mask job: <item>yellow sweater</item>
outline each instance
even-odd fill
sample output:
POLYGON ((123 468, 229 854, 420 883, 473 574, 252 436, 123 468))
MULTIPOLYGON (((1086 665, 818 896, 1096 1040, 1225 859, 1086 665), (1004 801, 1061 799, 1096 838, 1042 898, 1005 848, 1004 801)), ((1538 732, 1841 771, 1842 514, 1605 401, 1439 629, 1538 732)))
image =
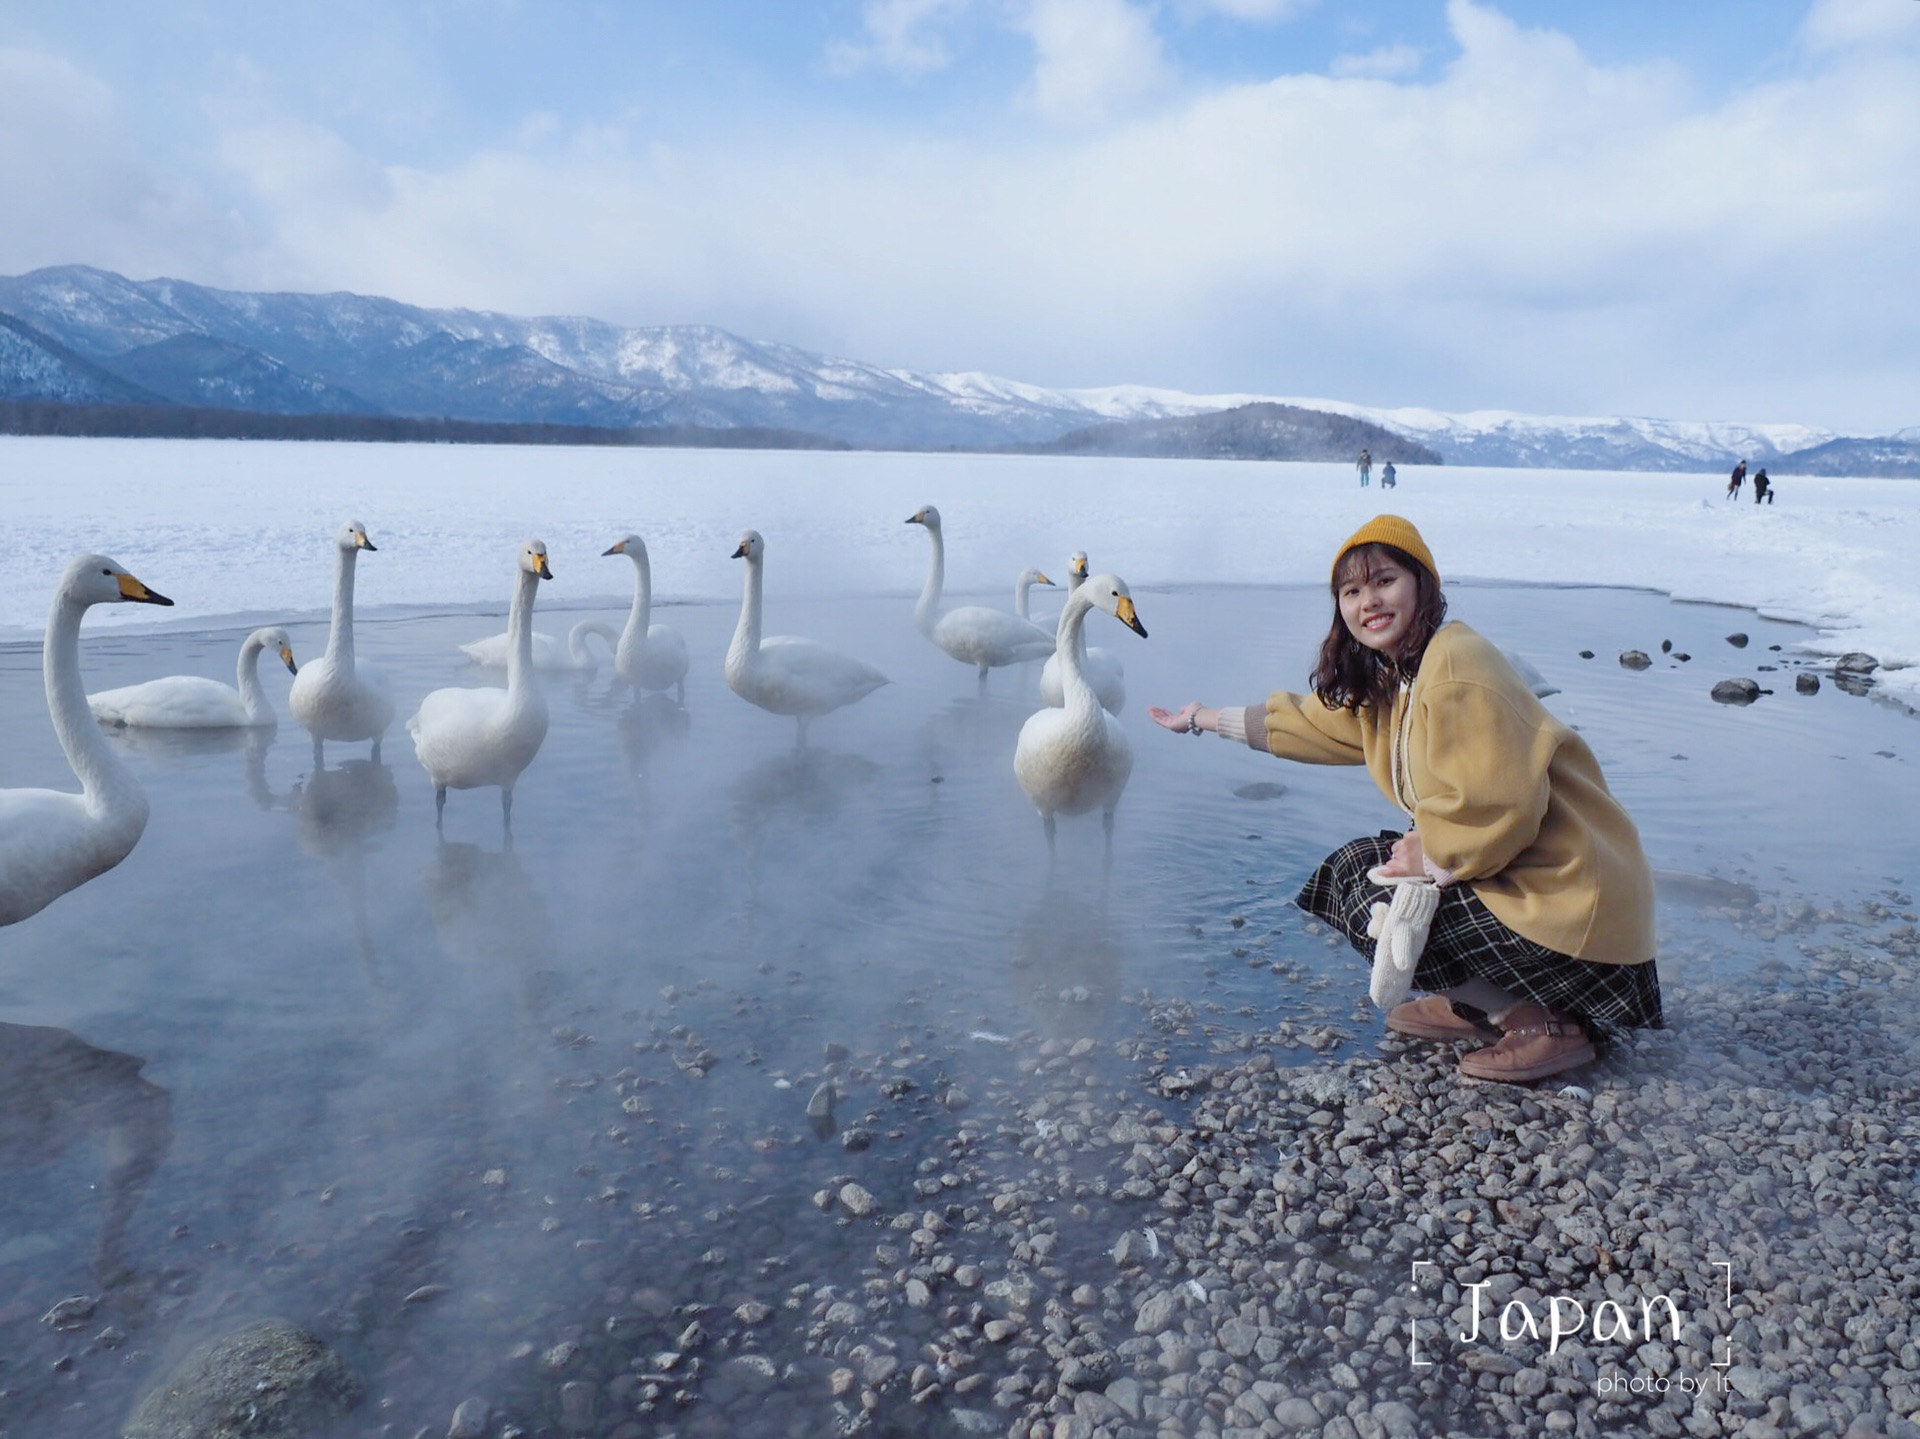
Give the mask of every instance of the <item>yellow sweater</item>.
POLYGON ((1368 707, 1358 714, 1330 707, 1316 696, 1279 692, 1246 713, 1247 743, 1282 757, 1310 763, 1366 765, 1385 794, 1413 815, 1427 857, 1471 888, 1502 923, 1529 940, 1583 960, 1619 964, 1643 963, 1654 957, 1653 880, 1635 825, 1608 789, 1588 744, 1544 708, 1498 648, 1463 624, 1452 623, 1434 635, 1411 690, 1401 689, 1384 721, 1368 707))

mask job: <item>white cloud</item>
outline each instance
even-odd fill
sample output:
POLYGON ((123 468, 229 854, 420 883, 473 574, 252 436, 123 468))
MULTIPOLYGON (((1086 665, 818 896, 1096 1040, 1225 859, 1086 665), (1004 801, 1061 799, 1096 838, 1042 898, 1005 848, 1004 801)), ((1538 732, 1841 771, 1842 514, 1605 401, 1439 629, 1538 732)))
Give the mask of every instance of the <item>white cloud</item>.
POLYGON ((515 138, 433 171, 383 164, 310 123, 256 118, 228 133, 219 151, 263 235, 259 250, 221 246, 232 230, 137 224, 145 195, 165 215, 178 187, 153 188, 109 96, 69 69, 0 85, 4 135, 59 122, 64 158, 22 160, 17 140, 0 147, 0 181, 26 184, 27 206, 0 206, 0 272, 73 258, 140 271, 163 249, 174 272, 211 283, 355 289, 422 303, 593 314, 633 323, 698 321, 890 364, 991 371, 1050 384, 1146 383, 1343 397, 1362 402, 1784 421, 1891 429, 1916 422, 1920 296, 1909 259, 1920 200, 1920 56, 1879 36, 1830 28, 1773 76, 1724 94, 1665 65, 1600 66, 1563 35, 1517 25, 1490 6, 1457 0, 1449 11, 1459 54, 1418 82, 1293 75, 1138 107, 1138 76, 1166 83, 1142 10, 1118 5, 1031 5, 1042 68, 1078 57, 1086 77, 1055 92, 1060 114, 1082 117, 1134 97, 1125 119, 992 138, 793 125, 668 147, 618 125, 528 124, 515 138), (90 189, 54 182, 63 169, 105 177, 90 189), (1088 32, 1134 37, 1105 49, 1088 32))
POLYGON ((867 39, 862 42, 838 42, 828 48, 828 63, 837 74, 851 74, 872 67, 908 77, 946 68, 951 56, 938 27, 968 10, 971 0, 869 0, 862 12, 867 39))
POLYGON ((1911 0, 1816 0, 1799 32, 1802 42, 1815 51, 1845 50, 1868 44, 1893 44, 1911 48, 1920 43, 1920 5, 1911 0))
POLYGON ((1335 57, 1331 65, 1331 74, 1343 78, 1401 79, 1411 77, 1419 71, 1423 60, 1420 51, 1412 45, 1399 44, 1357 54, 1345 54, 1335 57))
POLYGON ((240 240, 237 228, 210 211, 196 185, 141 152, 110 88, 64 60, 30 51, 0 47, 0 252, 10 272, 79 261, 154 273, 173 265, 209 263, 240 240))
POLYGON ((1092 124, 1124 112, 1168 88, 1173 78, 1148 11, 1125 0, 1027 0, 1018 26, 1032 41, 1037 55, 1031 95, 1037 110, 1048 119, 1069 124, 1092 124))
POLYGON ((1295 15, 1313 7, 1317 0, 1183 0, 1182 8, 1191 13, 1216 13, 1232 19, 1253 22, 1275 22, 1291 18, 1295 15))

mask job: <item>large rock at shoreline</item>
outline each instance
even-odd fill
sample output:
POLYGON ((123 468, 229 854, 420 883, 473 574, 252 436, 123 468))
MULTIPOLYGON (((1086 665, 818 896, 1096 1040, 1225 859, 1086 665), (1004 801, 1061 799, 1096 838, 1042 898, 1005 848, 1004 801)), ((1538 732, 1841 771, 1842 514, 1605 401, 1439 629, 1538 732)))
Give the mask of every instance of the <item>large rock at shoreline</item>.
POLYGON ((1757 681, 1749 678, 1734 678, 1720 681, 1713 686, 1710 697, 1718 703, 1744 706, 1752 703, 1763 693, 1757 681))
POLYGON ((1870 674, 1880 666, 1877 658, 1864 652, 1848 652, 1834 661, 1834 668, 1837 672, 1861 675, 1870 674))
POLYGON ((123 1439, 296 1439, 324 1428, 359 1401, 361 1387, 348 1365, 315 1336, 280 1320, 267 1320, 215 1341, 197 1351, 141 1402, 123 1432, 123 1439))

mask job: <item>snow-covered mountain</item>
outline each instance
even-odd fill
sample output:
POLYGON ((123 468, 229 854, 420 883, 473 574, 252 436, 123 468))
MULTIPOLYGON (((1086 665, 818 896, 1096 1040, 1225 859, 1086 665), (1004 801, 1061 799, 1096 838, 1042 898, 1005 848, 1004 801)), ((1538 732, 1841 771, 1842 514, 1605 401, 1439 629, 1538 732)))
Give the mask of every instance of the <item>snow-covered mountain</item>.
POLYGON ((428 416, 472 421, 634 427, 692 426, 800 431, 870 447, 966 448, 1043 443, 1091 425, 1179 419, 1268 402, 1362 420, 1416 441, 1455 464, 1697 471, 1729 466, 1737 459, 1776 467, 1793 454, 1856 455, 1920 474, 1920 428, 1865 442, 1793 424, 1739 424, 1376 408, 1337 401, 1250 393, 1199 395, 1141 386, 1051 389, 976 372, 920 374, 748 339, 708 326, 626 328, 583 317, 524 318, 480 311, 425 309, 378 297, 222 291, 175 280, 133 281, 99 269, 67 265, 0 280, 0 399, 62 400, 78 404, 159 402, 284 414, 428 416))

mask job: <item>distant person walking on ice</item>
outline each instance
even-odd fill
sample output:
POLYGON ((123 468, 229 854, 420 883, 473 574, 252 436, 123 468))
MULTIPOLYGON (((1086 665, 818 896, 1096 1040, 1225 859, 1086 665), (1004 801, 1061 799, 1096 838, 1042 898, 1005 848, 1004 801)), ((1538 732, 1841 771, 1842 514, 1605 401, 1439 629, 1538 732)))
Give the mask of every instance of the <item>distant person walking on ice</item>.
POLYGON ((1363 448, 1355 465, 1359 471, 1361 487, 1367 487, 1370 483, 1372 462, 1369 450, 1363 448))
POLYGON ((1732 499, 1738 498, 1747 473, 1747 465, 1745 460, 1741 459, 1731 473, 1727 494, 1727 498, 1732 499))
POLYGON ((1382 791, 1409 817, 1406 833, 1370 835, 1344 844, 1319 865, 1295 900, 1300 909, 1337 929, 1373 961, 1371 994, 1394 1033, 1442 1042, 1483 1041, 1458 1064, 1468 1078, 1525 1083, 1592 1062, 1596 1028, 1658 1026, 1662 1014, 1655 950, 1653 877, 1633 821, 1609 789, 1587 741, 1544 708, 1500 649, 1462 623, 1445 623, 1446 604, 1433 555, 1415 527, 1404 518, 1381 514, 1343 542, 1331 567, 1332 620, 1306 693, 1278 692, 1248 707, 1148 709, 1155 723, 1179 733, 1213 732, 1266 755, 1308 763, 1365 766, 1382 791), (1426 998, 1406 999, 1409 987, 1430 991, 1426 998))
POLYGON ((1397 483, 1395 466, 1390 459, 1384 466, 1382 472, 1382 488, 1395 488, 1397 483))
POLYGON ((1755 505, 1765 502, 1770 505, 1773 501, 1773 493, 1770 480, 1764 467, 1757 472, 1754 479, 1755 493, 1755 505))

